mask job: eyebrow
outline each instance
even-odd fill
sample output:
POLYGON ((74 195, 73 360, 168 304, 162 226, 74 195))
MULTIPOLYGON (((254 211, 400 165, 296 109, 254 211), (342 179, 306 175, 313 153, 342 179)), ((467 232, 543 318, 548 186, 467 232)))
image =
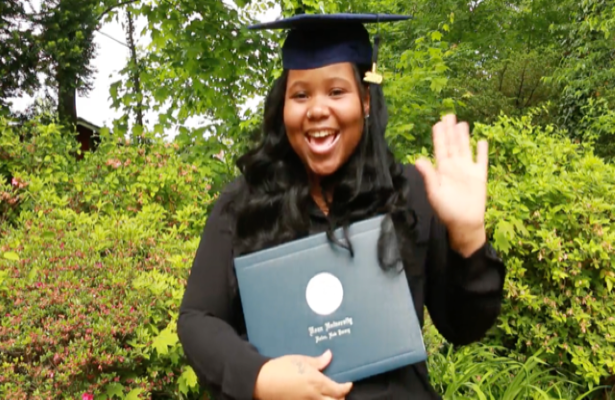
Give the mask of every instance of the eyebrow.
POLYGON ((291 83, 287 88, 288 92, 289 91, 293 89, 298 86, 307 86, 308 84, 307 82, 299 80, 296 80, 292 82, 291 83))
MULTIPOLYGON (((352 82, 351 82, 347 79, 339 76, 335 76, 330 78, 325 79, 325 83, 330 83, 336 81, 340 81, 344 83, 352 86, 352 82)), ((298 86, 310 86, 309 82, 302 80, 294 80, 288 87, 289 91, 293 89, 298 86)))

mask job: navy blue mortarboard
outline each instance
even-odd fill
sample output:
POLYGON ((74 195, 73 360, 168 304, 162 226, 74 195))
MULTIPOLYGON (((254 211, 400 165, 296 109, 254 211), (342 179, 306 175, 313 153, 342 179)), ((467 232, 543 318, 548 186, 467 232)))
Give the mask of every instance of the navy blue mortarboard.
POLYGON ((288 33, 282 49, 282 61, 284 69, 313 69, 340 62, 350 62, 363 65, 372 65, 372 71, 366 74, 365 80, 374 83, 381 83, 382 78, 376 71, 379 37, 376 35, 373 49, 367 30, 363 24, 397 21, 410 19, 412 17, 402 15, 339 13, 341 14, 301 14, 288 18, 249 26, 249 29, 289 29, 288 33))

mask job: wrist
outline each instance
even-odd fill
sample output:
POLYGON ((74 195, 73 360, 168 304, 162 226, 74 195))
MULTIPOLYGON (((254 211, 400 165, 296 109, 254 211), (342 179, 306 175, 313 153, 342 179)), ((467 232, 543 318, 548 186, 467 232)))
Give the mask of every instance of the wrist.
POLYGON ((253 400, 264 400, 263 389, 267 387, 267 385, 264 381, 266 378, 266 373, 263 373, 266 369, 270 360, 262 365, 257 376, 253 392, 253 400))
POLYGON ((486 231, 484 225, 481 225, 474 228, 462 227, 454 229, 449 229, 449 240, 451 248, 465 258, 470 256, 484 245, 487 240, 486 231))

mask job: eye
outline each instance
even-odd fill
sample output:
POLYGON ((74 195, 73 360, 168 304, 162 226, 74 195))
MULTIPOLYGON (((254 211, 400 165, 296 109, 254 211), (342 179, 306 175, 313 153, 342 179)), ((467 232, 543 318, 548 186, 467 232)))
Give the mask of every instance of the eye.
POLYGON ((345 92, 345 90, 340 88, 335 88, 330 91, 330 95, 333 96, 340 96, 344 94, 345 92))
POLYGON ((305 92, 297 92, 293 94, 292 93, 291 98, 296 99, 303 99, 307 98, 307 93, 305 92))

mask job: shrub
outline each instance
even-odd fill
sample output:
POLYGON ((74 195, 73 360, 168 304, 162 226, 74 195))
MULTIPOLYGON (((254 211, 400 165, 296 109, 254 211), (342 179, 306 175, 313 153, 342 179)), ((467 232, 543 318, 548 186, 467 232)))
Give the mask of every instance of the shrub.
MULTIPOLYGON (((209 192, 208 168, 184 163, 171 145, 151 137, 147 145, 131 144, 105 133, 99 151, 86 154, 81 163, 74 158, 75 141, 70 134, 56 125, 34 126, 20 141, 19 132, 0 120, 0 143, 11 157, 5 157, 3 166, 20 185, 5 184, 0 190, 10 194, 12 215, 0 222, 0 398, 78 398, 84 395, 94 395, 96 399, 125 399, 168 397, 180 398, 198 393, 194 372, 185 365, 175 330, 175 321, 185 282, 206 216, 206 210, 214 195, 209 192)), ((6 196, 0 197, 0 207, 7 207, 6 196)))
POLYGON ((489 333, 488 343, 504 346, 519 354, 530 355, 544 349, 543 358, 549 364, 573 372, 591 386, 615 374, 615 296, 613 289, 615 285, 615 232, 612 228, 615 212, 615 167, 594 156, 590 147, 575 144, 552 129, 533 126, 531 116, 515 119, 503 117, 493 126, 476 125, 473 141, 485 137, 490 145, 489 203, 487 210, 487 228, 495 247, 505 261, 508 273, 505 285, 506 299, 496 328, 489 333))

